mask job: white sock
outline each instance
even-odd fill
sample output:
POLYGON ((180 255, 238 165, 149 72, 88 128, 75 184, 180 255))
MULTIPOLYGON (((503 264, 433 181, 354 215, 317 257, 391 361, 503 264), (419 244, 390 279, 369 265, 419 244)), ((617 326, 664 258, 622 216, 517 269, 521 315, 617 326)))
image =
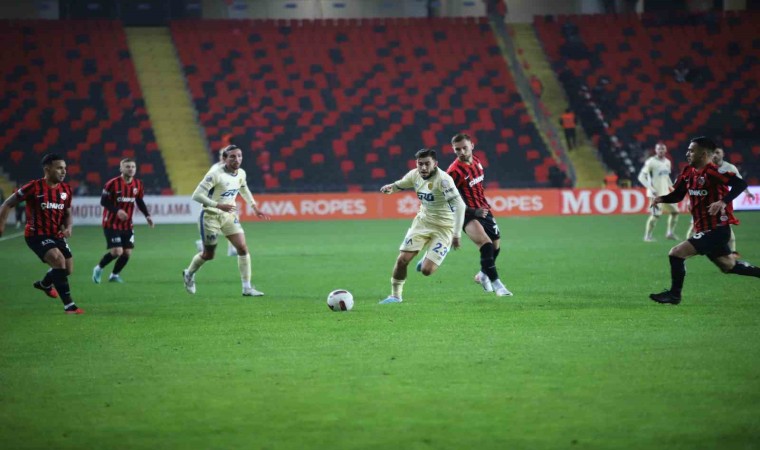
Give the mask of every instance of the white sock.
POLYGON ((405 282, 405 280, 398 280, 393 278, 391 279, 391 283, 392 289, 391 296, 401 299, 402 297, 403 290, 403 286, 405 282))
POLYGON ((195 274, 206 261, 202 258, 201 257, 201 253, 199 253, 195 255, 191 261, 190 265, 187 269, 188 272, 191 276, 195 274))
POLYGON ((243 288, 250 288, 251 270, 251 261, 250 254, 247 254, 243 256, 238 255, 238 266, 243 288))

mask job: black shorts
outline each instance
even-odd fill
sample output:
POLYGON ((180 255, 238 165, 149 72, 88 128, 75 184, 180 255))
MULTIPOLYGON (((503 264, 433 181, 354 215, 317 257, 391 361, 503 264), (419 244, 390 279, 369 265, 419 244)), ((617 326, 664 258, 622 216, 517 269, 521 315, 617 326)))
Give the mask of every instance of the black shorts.
POLYGON ((477 220, 482 226, 488 236, 492 241, 500 239, 500 233, 499 228, 492 214, 489 212, 487 216, 483 218, 475 216, 476 215, 466 214, 464 219, 463 230, 471 220, 477 220))
POLYGON ((724 256, 731 254, 730 248, 728 244, 731 234, 730 226, 721 226, 711 230, 696 233, 688 240, 694 247, 699 255, 705 255, 710 258, 714 258, 724 256))
POLYGON ((45 254, 52 248, 58 248, 66 259, 72 258, 72 254, 69 246, 64 238, 48 236, 33 236, 24 238, 28 246, 43 262, 47 262, 44 259, 45 254))
POLYGON ((119 247, 130 249, 134 248, 134 235, 133 230, 116 230, 108 228, 104 228, 104 233, 107 243, 107 248, 109 249, 119 247))

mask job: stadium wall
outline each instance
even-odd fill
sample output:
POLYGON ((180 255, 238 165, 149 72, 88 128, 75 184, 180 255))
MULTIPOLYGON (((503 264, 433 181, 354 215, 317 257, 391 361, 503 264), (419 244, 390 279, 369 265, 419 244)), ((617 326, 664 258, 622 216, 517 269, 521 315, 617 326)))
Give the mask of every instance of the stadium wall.
MULTIPOLYGON (((527 190, 489 190, 488 199, 496 217, 645 214, 649 211, 645 189, 531 189, 527 190)), ((377 193, 322 193, 318 194, 285 194, 257 195, 256 199, 260 209, 272 216, 272 220, 287 221, 382 219, 411 218, 417 213, 419 202, 414 193, 398 193, 390 196, 377 193)), ((180 223, 196 223, 202 207, 188 196, 146 196, 145 201, 155 222, 159 224, 180 223)), ((101 224, 102 210, 99 197, 76 197, 72 207, 75 225, 97 225, 101 224)), ((752 186, 751 190, 757 197, 751 201, 744 193, 734 201, 735 210, 760 210, 760 186, 752 186)), ((258 221, 251 208, 239 202, 241 221, 258 221)), ((146 224, 141 213, 135 213, 135 224, 146 224)), ((688 210, 683 202, 679 207, 684 213, 688 210)))

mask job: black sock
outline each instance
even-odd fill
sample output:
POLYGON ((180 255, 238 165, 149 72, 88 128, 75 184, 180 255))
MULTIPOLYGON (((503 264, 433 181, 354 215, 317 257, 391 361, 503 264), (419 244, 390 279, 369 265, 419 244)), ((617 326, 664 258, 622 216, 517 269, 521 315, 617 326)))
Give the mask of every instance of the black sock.
POLYGON ((123 254, 118 258, 116 262, 113 270, 112 273, 116 275, 120 273, 127 263, 129 259, 128 255, 123 254))
POLYGON ((70 292, 70 288, 67 274, 66 269, 54 269, 50 272, 52 272, 53 283, 64 305, 72 303, 70 292))
POLYGON ((495 248, 494 250, 494 254, 493 259, 494 257, 494 264, 498 257, 501 249, 499 248, 495 248))
POLYGON ((53 277, 52 273, 53 269, 49 269, 46 273, 41 282, 42 287, 46 289, 52 287, 53 283, 53 277))
POLYGON ((733 268, 728 272, 734 274, 748 276, 760 277, 760 268, 754 266, 748 262, 744 261, 737 261, 733 268))
POLYGON ((103 256, 98 265, 101 269, 105 267, 112 261, 117 258, 114 256, 109 252, 103 256))
POLYGON ((686 273, 685 263, 685 259, 674 256, 669 256, 670 263, 671 269, 671 293, 676 296, 680 296, 683 286, 686 273))
POLYGON ((481 261, 481 271, 488 276, 489 280, 494 281, 499 278, 496 270, 494 256, 494 247, 492 243, 487 243, 480 247, 481 261))

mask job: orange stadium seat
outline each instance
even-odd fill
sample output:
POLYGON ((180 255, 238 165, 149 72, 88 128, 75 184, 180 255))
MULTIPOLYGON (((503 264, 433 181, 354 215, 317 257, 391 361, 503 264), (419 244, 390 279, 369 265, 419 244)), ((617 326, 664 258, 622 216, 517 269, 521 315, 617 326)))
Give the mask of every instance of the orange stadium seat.
POLYGON ((115 175, 111 158, 120 159, 122 150, 128 146, 127 136, 132 137, 131 154, 143 163, 153 164, 156 170, 150 174, 140 171, 147 191, 156 193, 169 183, 160 154, 146 152, 149 146, 157 148, 126 42, 126 35, 120 22, 105 20, 0 20, 0 35, 4 48, 0 55, 0 70, 4 75, 3 93, 0 99, 0 165, 20 182, 39 176, 38 165, 41 153, 56 152, 68 157, 69 179, 74 186, 84 181, 95 185, 115 175))
MULTIPOLYGON (((277 190, 343 190, 359 185, 368 190, 377 190, 376 182, 366 182, 379 173, 400 177, 415 151, 425 145, 446 149, 453 134, 464 131, 472 134, 491 160, 491 177, 498 177, 502 186, 522 187, 546 185, 535 178, 533 167, 549 154, 526 110, 489 24, 485 20, 425 19, 397 19, 268 21, 252 20, 243 22, 183 20, 171 22, 171 30, 187 79, 187 83, 211 148, 219 148, 224 134, 231 133, 235 142, 255 153, 268 149, 289 149, 272 153, 272 163, 248 168, 252 189, 277 190), (514 132, 502 133, 517 128, 540 157, 530 161, 514 132), (222 32, 233 25, 241 31, 239 35, 222 32), (292 170, 303 169, 303 176, 293 180, 292 170), (513 151, 497 152, 497 146, 513 151), (346 177, 328 176, 342 172, 346 177)), ((441 166, 448 166, 454 154, 441 152, 441 166)))
POLYGON ((739 165, 745 174, 760 173, 760 160, 752 149, 760 144, 760 116, 757 109, 760 97, 757 74, 760 69, 760 40, 756 31, 760 18, 759 11, 742 11, 729 14, 706 13, 689 15, 656 13, 633 15, 536 17, 533 26, 586 131, 599 146, 603 160, 622 178, 635 179, 640 164, 656 142, 662 140, 671 150, 670 155, 677 167, 685 163, 685 147, 689 138, 701 135, 713 137, 725 148, 727 160, 739 165), (689 69, 682 79, 676 79, 676 67, 689 69))

